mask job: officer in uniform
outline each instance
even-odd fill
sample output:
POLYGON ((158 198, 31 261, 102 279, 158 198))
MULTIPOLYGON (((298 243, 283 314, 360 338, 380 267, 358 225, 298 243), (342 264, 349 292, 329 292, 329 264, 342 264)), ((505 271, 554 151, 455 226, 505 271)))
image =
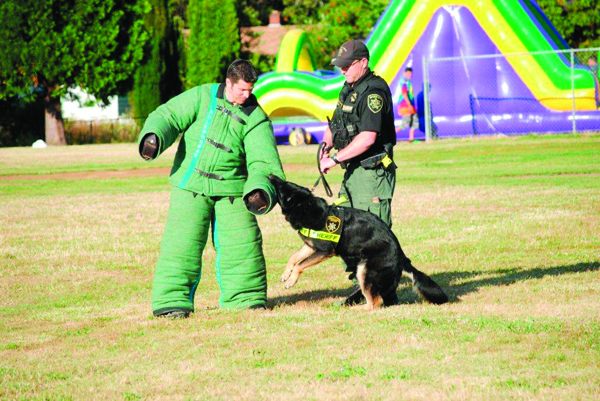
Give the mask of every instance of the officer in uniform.
MULTIPOLYGON (((392 223, 391 216, 391 203, 395 185, 396 176, 392 153, 396 140, 391 92, 386 82, 369 69, 369 52, 363 41, 353 40, 343 44, 331 64, 338 66, 346 79, 330 124, 325 133, 323 141, 326 145, 320 160, 320 168, 325 174, 337 164, 346 169, 338 199, 335 204, 346 207, 352 207, 370 212, 378 216, 391 228, 392 223), (333 147, 338 152, 332 152, 333 147)), ((364 298, 358 285, 355 290, 343 304, 350 305, 360 303, 364 298)), ((351 274, 349 278, 357 285, 355 274, 351 274)))
POLYGON ((331 64, 339 67, 346 80, 338 101, 330 126, 326 129, 324 137, 325 146, 320 162, 320 168, 325 174, 338 163, 345 169, 345 173, 337 204, 372 212, 383 220, 391 228, 391 202, 394 190, 396 176, 392 150, 396 140, 391 92, 386 82, 369 69, 369 52, 363 41, 353 40, 343 43, 331 64), (333 152, 333 148, 337 149, 337 153, 333 152))

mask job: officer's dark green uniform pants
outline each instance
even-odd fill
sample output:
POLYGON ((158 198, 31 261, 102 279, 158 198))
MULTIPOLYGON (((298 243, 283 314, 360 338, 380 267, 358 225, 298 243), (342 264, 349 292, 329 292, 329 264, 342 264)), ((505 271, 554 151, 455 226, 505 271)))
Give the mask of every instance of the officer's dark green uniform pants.
POLYGON ((347 198, 348 201, 340 204, 340 206, 351 207, 370 212, 380 217, 390 228, 392 224, 391 213, 391 202, 395 186, 396 176, 395 170, 392 166, 385 170, 382 165, 375 169, 365 169, 358 163, 350 164, 345 173, 339 196, 347 198))
POLYGON ((213 242, 216 250, 216 274, 221 293, 219 304, 225 308, 246 308, 266 305, 267 291, 266 271, 264 257, 262 251, 262 237, 255 216, 248 212, 241 197, 234 198, 232 203, 229 197, 207 197, 174 187, 171 196, 171 201, 154 278, 152 307, 155 316, 173 310, 194 310, 194 295, 201 278, 201 258, 209 233, 209 229, 212 225, 213 242))

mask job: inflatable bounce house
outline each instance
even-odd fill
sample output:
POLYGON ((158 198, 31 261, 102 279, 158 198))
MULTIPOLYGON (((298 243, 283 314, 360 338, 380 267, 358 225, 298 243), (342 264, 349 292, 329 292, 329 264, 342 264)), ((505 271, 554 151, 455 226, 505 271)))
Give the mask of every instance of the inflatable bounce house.
MULTIPOLYGON (((406 67, 413 67, 413 85, 421 122, 416 138, 425 138, 424 110, 424 68, 427 63, 427 95, 431 125, 437 137, 451 137, 487 134, 519 134, 541 132, 573 132, 573 120, 577 121, 577 130, 600 130, 600 113, 598 109, 598 73, 576 61, 573 68, 568 46, 533 0, 392 0, 365 41, 371 53, 370 67, 388 82, 395 100, 399 102, 398 84, 406 67)), ((260 103, 273 120, 277 142, 285 143, 300 131, 319 142, 322 138, 328 116, 333 114, 339 93, 344 83, 344 77, 337 72, 318 69, 308 36, 303 30, 291 30, 283 38, 277 58, 275 71, 261 75, 254 91, 260 103)), ((408 129, 398 132, 399 141, 408 138, 408 129)), ((397 116, 397 127, 401 118, 397 116)))

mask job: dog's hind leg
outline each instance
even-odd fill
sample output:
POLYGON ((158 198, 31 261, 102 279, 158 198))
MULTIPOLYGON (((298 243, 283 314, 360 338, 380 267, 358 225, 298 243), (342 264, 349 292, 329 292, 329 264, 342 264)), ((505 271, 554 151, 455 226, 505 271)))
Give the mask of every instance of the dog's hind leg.
POLYGON ((300 250, 299 250, 291 256, 286 265, 284 272, 281 277, 281 281, 283 282, 287 281, 291 274, 295 266, 296 265, 307 258, 316 251, 305 243, 300 250))
POLYGON ((334 255, 332 253, 330 254, 322 252, 317 251, 313 251, 313 253, 292 268, 292 271, 289 277, 285 282, 285 288, 289 288, 295 285, 300 275, 304 270, 308 268, 316 265, 330 258, 334 255))
POLYGON ((372 310, 378 308, 383 305, 384 302, 382 297, 378 294, 374 296, 372 290, 372 285, 366 282, 367 271, 366 266, 366 261, 361 261, 357 267, 357 272, 356 276, 359 283, 361 289, 366 301, 366 305, 358 305, 353 308, 359 308, 367 310, 372 310))
POLYGON ((385 305, 388 306, 396 305, 400 302, 399 301, 395 288, 394 290, 382 297, 385 305))

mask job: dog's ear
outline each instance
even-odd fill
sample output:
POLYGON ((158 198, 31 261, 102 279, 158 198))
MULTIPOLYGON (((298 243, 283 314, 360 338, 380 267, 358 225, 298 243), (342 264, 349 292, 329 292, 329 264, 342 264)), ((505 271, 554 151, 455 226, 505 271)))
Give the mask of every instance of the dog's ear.
POLYGON ((271 183, 272 184, 277 187, 278 186, 282 184, 280 183, 286 182, 274 174, 269 174, 268 178, 271 183))
POLYGON ((282 197, 283 197, 282 193, 287 182, 283 180, 277 176, 273 174, 269 174, 268 178, 270 182, 273 186, 275 190, 275 197, 274 202, 279 204, 282 205, 282 197))

